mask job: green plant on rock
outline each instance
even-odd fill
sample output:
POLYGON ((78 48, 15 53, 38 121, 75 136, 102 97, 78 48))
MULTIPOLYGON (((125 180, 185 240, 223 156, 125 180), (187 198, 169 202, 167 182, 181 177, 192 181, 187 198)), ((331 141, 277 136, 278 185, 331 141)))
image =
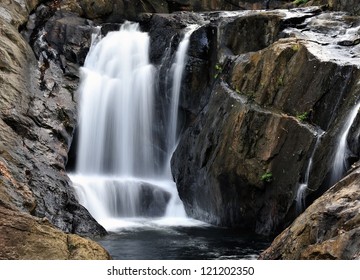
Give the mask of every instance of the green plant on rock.
POLYGON ((261 181, 268 183, 272 182, 273 180, 273 174, 270 172, 266 172, 261 176, 260 180, 261 178, 261 181))
POLYGON ((297 44, 292 45, 292 50, 296 52, 300 49, 300 47, 299 43, 295 43, 297 44))
POLYGON ((222 65, 218 63, 215 65, 215 70, 216 72, 214 76, 215 80, 219 75, 220 74, 221 74, 223 70, 222 65))
POLYGON ((283 77, 279 77, 277 83, 278 87, 280 87, 284 85, 283 77))
POLYGON ((299 121, 303 122, 308 120, 309 114, 308 112, 304 112, 302 113, 297 115, 296 117, 299 121))

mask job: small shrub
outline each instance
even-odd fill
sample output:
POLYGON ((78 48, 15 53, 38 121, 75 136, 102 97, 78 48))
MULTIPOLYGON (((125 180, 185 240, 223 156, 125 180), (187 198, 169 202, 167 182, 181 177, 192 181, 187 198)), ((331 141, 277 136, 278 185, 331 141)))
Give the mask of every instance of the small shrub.
POLYGON ((273 180, 273 176, 271 172, 268 172, 264 173, 261 177, 261 181, 268 183, 272 182, 273 180))
POLYGON ((222 73, 223 69, 221 65, 222 64, 217 63, 215 66, 216 74, 215 72, 214 78, 216 79, 219 75, 220 74, 222 73))
POLYGON ((292 50, 296 52, 300 49, 300 45, 298 43, 293 45, 292 46, 292 50))
POLYGON ((308 112, 304 112, 304 113, 299 114, 296 116, 298 120, 302 122, 307 121, 309 116, 308 112))

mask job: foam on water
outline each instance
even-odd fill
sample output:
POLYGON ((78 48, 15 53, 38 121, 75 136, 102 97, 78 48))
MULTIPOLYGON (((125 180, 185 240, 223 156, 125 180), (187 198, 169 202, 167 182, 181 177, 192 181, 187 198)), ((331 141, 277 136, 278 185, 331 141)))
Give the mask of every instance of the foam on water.
POLYGON ((154 144, 155 107, 156 69, 149 61, 149 49, 150 39, 148 34, 139 30, 139 25, 126 22, 119 31, 109 32, 103 39, 99 33, 93 37, 93 43, 81 72, 79 136, 77 162, 75 173, 70 176, 80 203, 85 206, 98 222, 108 230, 154 226, 193 225, 202 223, 187 218, 170 171, 170 159, 177 143, 177 125, 179 100, 182 77, 186 62, 190 36, 197 26, 187 28, 183 39, 180 43, 169 74, 172 84, 169 88, 171 97, 169 114, 167 122, 166 148, 167 167, 163 170, 156 161, 157 149, 154 144))

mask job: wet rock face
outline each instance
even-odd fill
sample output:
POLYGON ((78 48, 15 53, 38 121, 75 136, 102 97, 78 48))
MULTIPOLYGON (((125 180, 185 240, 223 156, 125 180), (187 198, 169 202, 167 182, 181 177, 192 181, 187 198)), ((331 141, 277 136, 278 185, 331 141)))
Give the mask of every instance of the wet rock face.
POLYGON ((100 22, 120 22, 127 20, 137 21, 141 18, 141 14, 146 13, 153 13, 166 14, 181 11, 188 11, 195 12, 206 11, 235 10, 262 9, 269 8, 273 9, 288 6, 288 1, 284 0, 274 0, 270 1, 267 8, 266 1, 260 0, 244 0, 242 1, 234 0, 157 0, 100 0, 96 1, 84 0, 77 1, 73 0, 64 0, 59 3, 61 10, 78 14, 82 17, 100 22))
POLYGON ((97 1, 83 0, 79 1, 71 0, 64 0, 61 4, 61 9, 65 11, 74 12, 82 17, 101 22, 121 22, 125 20, 137 20, 140 13, 169 13, 167 1, 163 0, 136 0, 132 1, 122 0, 103 0, 97 1))
MULTIPOLYGON (((218 28, 213 30, 214 36, 205 36, 211 45, 216 47, 216 53, 208 54, 216 63, 209 64, 213 70, 208 85, 214 82, 216 86, 209 89, 210 95, 203 91, 201 96, 206 96, 206 105, 197 112, 189 106, 190 102, 181 103, 184 109, 192 112, 189 128, 184 132, 172 159, 173 174, 187 212, 191 216, 217 225, 242 227, 266 235, 276 232, 292 221, 298 215, 295 211, 297 189, 304 178, 311 156, 313 163, 305 196, 313 192, 312 197, 318 196, 329 186, 328 177, 331 171, 334 149, 328 149, 337 145, 339 131, 357 99, 359 72, 356 44, 341 44, 352 36, 352 32, 344 29, 350 26, 357 30, 358 22, 344 17, 336 21, 335 14, 320 13, 317 8, 293 13, 275 12, 255 12, 239 13, 237 17, 212 18, 210 26, 215 22, 218 28), (248 22, 260 23, 264 28, 245 32, 248 22), (318 145, 314 145, 322 134, 318 145)), ((183 92, 186 100, 192 100, 191 90, 183 92)), ((201 77, 207 75, 200 70, 197 74, 201 77)), ((190 60, 188 69, 194 62, 190 60)), ((190 55, 195 56, 190 50, 190 55)))
POLYGON ((258 0, 225 0, 221 1, 217 0, 167 0, 168 6, 170 12, 177 11, 203 11, 226 10, 257 10, 261 9, 270 8, 274 9, 286 5, 288 1, 284 0, 273 0, 266 4, 266 1, 258 0))
POLYGON ((54 49, 59 56, 60 56, 62 68, 66 70, 66 62, 81 66, 84 64, 86 56, 89 50, 91 41, 91 36, 95 31, 94 25, 91 21, 78 17, 76 14, 57 12, 47 21, 44 27, 45 34, 43 39, 46 41, 50 48, 54 49))
MULTIPOLYGON (((0 179, 1 203, 41 218, 46 217, 57 227, 66 232, 88 235, 96 235, 105 234, 105 231, 76 200, 65 171, 68 151, 76 123, 75 90, 78 84, 77 72, 71 70, 63 51, 50 47, 42 32, 34 41, 36 57, 28 44, 17 31, 18 26, 24 22, 10 21, 14 26, 0 19, 2 36, 0 51, 5 59, 1 61, 0 74, 1 83, 0 88, 0 110, 1 146, 0 158, 1 174, 0 179)), ((74 42, 64 42, 64 47, 74 42)), ((12 3, 10 7, 18 4, 12 3)))
POLYGON ((139 216, 152 217, 161 217, 165 215, 167 205, 171 196, 169 193, 154 185, 148 184, 143 184, 140 188, 139 201, 141 201, 139 212, 139 216))
POLYGON ((180 143, 172 158, 173 174, 180 194, 188 214, 193 217, 221 226, 238 227, 264 234, 268 234, 283 220, 291 205, 296 191, 296 183, 301 175, 302 168, 306 161, 306 153, 313 143, 315 132, 292 117, 283 116, 270 110, 263 109, 244 98, 222 84, 213 89, 209 103, 196 120, 184 134, 180 143))
MULTIPOLYGON (((75 235, 69 235, 60 231, 85 235, 101 235, 107 233, 76 200, 65 171, 68 151, 76 121, 76 110, 74 100, 75 89, 78 83, 77 72, 67 62, 64 51, 50 47, 44 37, 41 26, 37 26, 32 23, 42 24, 42 21, 36 21, 36 15, 44 19, 51 15, 52 7, 42 6, 38 8, 31 24, 25 24, 29 12, 35 8, 39 1, 8 1, 6 8, 1 5, 7 11, 0 14, 2 40, 0 44, 1 61, 0 66, 0 162, 0 259, 109 259, 107 252, 95 243, 75 235), (24 35, 34 44, 34 52, 19 33, 18 28, 22 30, 24 35)), ((64 42, 65 47, 70 43, 64 42)))
POLYGON ((233 21, 230 21, 225 27, 223 31, 221 43, 235 55, 243 53, 251 52, 260 50, 268 46, 274 42, 279 32, 280 24, 279 25, 280 19, 279 15, 273 14, 275 15, 269 14, 265 16, 260 14, 249 14, 248 16, 244 15, 233 21))
POLYGON ((359 167, 357 163, 357 167, 346 177, 313 203, 304 213, 297 218, 291 226, 286 229, 277 237, 269 248, 261 254, 260 259, 360 259, 360 242, 360 206, 359 202, 360 196, 359 182, 360 178, 359 167))
POLYGON ((97 1, 87 0, 73 1, 75 0, 66 0, 62 1, 61 6, 62 10, 67 10, 75 13, 81 16, 82 17, 90 19, 97 19, 105 17, 111 14, 112 12, 113 6, 113 2, 123 2, 121 1, 98 0, 97 1))
POLYGON ((314 5, 328 5, 329 8, 335 10, 341 11, 345 11, 355 15, 359 15, 360 13, 360 5, 358 1, 354 0, 312 0, 305 4, 309 6, 314 5))

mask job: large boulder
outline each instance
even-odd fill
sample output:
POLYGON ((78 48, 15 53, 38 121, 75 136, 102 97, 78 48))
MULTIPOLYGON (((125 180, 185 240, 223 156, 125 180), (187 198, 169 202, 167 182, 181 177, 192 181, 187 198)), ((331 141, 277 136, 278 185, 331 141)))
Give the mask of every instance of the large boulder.
POLYGON ((110 259, 110 255, 99 245, 93 241, 78 236, 73 234, 67 234, 53 227, 51 223, 46 218, 40 219, 13 209, 0 205, 0 259, 15 260, 40 260, 91 260, 110 259))
POLYGON ((356 168, 347 176, 318 199, 301 215, 273 241, 270 247, 261 254, 260 259, 360 259, 360 190, 359 186, 360 182, 360 171, 358 163, 356 168))
MULTIPOLYGON (((328 178, 331 173, 333 160, 340 132, 354 105, 359 87, 359 58, 355 55, 357 48, 356 39, 347 30, 348 25, 358 29, 357 20, 345 17, 339 19, 337 14, 323 13, 316 8, 291 12, 253 12, 241 13, 218 20, 216 36, 203 36, 208 40, 219 40, 208 44, 217 47, 215 64, 210 64, 212 69, 197 72, 198 77, 206 77, 210 71, 214 74, 210 81, 216 83, 209 94, 203 93, 207 100, 206 106, 197 111, 187 105, 192 102, 182 102, 183 109, 192 112, 189 128, 183 133, 172 160, 173 174, 187 212, 191 216, 218 225, 245 228, 267 235, 282 229, 299 214, 299 186, 306 183, 305 195, 309 201, 323 193, 330 185, 328 178), (251 31, 249 22, 258 23, 261 28, 251 31)), ((191 90, 184 90, 185 100, 192 100, 191 90)), ((213 25, 218 19, 211 19, 213 25)), ((188 69, 192 68, 190 59, 188 69)))

